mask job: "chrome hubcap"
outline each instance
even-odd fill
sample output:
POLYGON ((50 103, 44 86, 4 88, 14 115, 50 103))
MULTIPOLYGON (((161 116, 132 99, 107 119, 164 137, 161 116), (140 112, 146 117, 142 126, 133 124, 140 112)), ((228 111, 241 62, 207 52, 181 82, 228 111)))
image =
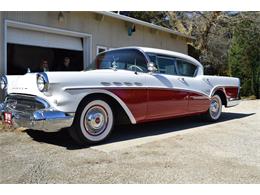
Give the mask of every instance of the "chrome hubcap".
POLYGON ((92 135, 98 135, 102 133, 106 129, 108 121, 108 116, 104 108, 100 106, 96 105, 98 106, 92 106, 87 112, 85 116, 85 123, 84 121, 85 128, 88 133, 92 135))
POLYGON ((217 101, 219 100, 213 99, 211 101, 210 107, 210 111, 211 115, 213 118, 217 118, 219 114, 220 110, 220 103, 217 101))

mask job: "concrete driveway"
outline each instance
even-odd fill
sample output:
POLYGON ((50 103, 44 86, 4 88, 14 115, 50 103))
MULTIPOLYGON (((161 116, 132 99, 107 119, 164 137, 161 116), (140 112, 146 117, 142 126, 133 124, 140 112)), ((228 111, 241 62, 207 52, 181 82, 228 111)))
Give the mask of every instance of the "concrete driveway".
POLYGON ((104 144, 87 148, 81 148, 74 144, 65 130, 58 133, 46 133, 29 130, 22 132, 0 132, 0 183, 260 183, 260 100, 242 101, 239 106, 223 110, 223 115, 219 123, 208 123, 201 121, 200 116, 156 122, 133 126, 125 126, 117 127, 108 141, 104 144))

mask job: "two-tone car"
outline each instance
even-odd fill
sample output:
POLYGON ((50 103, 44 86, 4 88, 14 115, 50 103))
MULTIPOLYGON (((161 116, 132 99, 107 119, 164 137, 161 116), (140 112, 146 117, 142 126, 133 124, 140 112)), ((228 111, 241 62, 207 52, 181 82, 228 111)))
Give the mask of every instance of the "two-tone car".
POLYGON ((237 105, 239 101, 240 80, 238 78, 204 75, 202 63, 187 55, 175 52, 158 49, 141 47, 127 47, 110 50, 99 54, 89 67, 90 70, 78 72, 48 72, 30 73, 20 76, 2 76, 1 81, 1 87, 6 95, 5 100, 0 107, 3 120, 14 125, 49 132, 54 132, 67 127, 70 134, 74 140, 81 144, 97 143, 102 141, 108 137, 115 124, 125 123, 134 124, 177 117, 192 115, 204 115, 208 120, 216 121, 221 117, 222 106, 229 107, 237 105))

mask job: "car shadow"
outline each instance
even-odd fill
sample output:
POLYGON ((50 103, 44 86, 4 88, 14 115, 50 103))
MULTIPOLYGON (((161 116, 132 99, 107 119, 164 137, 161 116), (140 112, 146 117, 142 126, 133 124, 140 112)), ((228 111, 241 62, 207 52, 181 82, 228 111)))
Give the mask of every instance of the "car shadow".
MULTIPOLYGON (((171 132, 181 131, 185 131, 195 127, 205 126, 211 124, 211 122, 206 122, 202 120, 200 116, 191 116, 193 117, 178 118, 160 121, 140 124, 134 125, 128 125, 116 126, 110 137, 105 141, 100 144, 106 144, 116 142, 129 140, 144 137, 158 135, 171 132)), ((53 133, 48 133, 40 131, 32 130, 29 129, 25 131, 32 139, 38 142, 46 143, 64 147, 70 150, 81 149, 85 147, 80 146, 73 141, 69 135, 67 129, 62 129, 61 131, 53 133)), ((247 117, 256 114, 254 113, 245 114, 241 113, 237 113, 223 112, 221 118, 215 123, 219 123, 236 119, 247 117)))

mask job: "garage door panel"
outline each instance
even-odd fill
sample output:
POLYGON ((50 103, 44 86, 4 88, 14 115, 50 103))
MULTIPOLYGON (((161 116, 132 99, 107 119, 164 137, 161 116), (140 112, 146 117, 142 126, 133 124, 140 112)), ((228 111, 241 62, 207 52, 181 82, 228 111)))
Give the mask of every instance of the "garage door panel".
POLYGON ((68 36, 61 35, 57 34, 38 31, 28 30, 16 28, 9 27, 8 29, 7 38, 7 42, 10 43, 25 45, 30 45, 43 47, 58 48, 63 49, 74 50, 83 51, 83 44, 81 38, 68 36))

